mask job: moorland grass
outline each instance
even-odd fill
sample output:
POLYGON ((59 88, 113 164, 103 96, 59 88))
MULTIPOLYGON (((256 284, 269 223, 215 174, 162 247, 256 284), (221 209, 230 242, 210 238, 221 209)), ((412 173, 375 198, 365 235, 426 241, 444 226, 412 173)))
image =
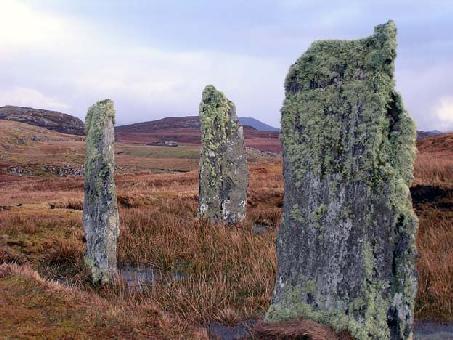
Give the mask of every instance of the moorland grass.
MULTIPOLYGON (((83 185, 82 178, 30 177, 0 176, 0 200, 7 208, 0 210, 0 262, 4 262, 0 283, 0 290, 9 294, 9 311, 0 309, 7 321, 0 324, 0 334, 11 334, 14 315, 24 313, 28 302, 23 296, 30 296, 36 308, 32 313, 38 313, 40 305, 49 304, 49 299, 60 299, 57 305, 50 304, 42 313, 58 315, 35 330, 66 335, 79 330, 70 325, 77 319, 89 332, 97 330, 102 334, 114 322, 113 331, 142 335, 173 338, 182 337, 205 337, 200 327, 213 320, 229 323, 262 316, 269 305, 275 278, 275 233, 280 221, 283 196, 283 186, 280 158, 275 158, 251 163, 248 199, 248 217, 244 223, 233 227, 211 226, 196 217, 198 183, 196 170, 185 173, 152 174, 145 172, 118 175, 116 179, 120 206, 121 230, 118 252, 119 265, 153 266, 161 272, 163 278, 150 288, 142 291, 129 291, 122 282, 103 288, 91 286, 83 265, 83 238, 81 206, 83 185), (80 296, 77 300, 61 298, 59 294, 45 288, 52 285, 56 279, 64 294, 80 296), (270 225, 267 232, 257 235, 251 231, 254 222, 270 225), (94 323, 86 310, 93 308, 100 315, 94 323), (183 274, 177 280, 171 275, 176 271, 183 274), (67 305, 67 311, 60 314, 61 305, 67 305), (74 313, 82 313, 83 317, 75 319, 74 313)), ((417 265, 419 276, 419 287, 416 306, 416 317, 422 319, 453 320, 453 254, 452 175, 452 156, 434 160, 429 155, 418 154, 415 172, 415 183, 430 186, 440 186, 446 193, 439 202, 422 202, 415 205, 420 221, 417 243, 419 255, 417 265)), ((30 323, 25 323, 20 334, 29 334, 30 323)), ((29 315, 40 320, 44 316, 29 315)))

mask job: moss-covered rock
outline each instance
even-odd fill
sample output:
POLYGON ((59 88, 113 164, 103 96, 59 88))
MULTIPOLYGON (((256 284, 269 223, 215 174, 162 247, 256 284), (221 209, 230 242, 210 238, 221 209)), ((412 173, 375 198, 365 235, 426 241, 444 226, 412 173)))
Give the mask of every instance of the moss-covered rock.
POLYGON ((83 221, 85 233, 86 245, 85 262, 91 271, 93 282, 98 283, 108 283, 116 272, 117 264, 117 240, 119 233, 119 221, 116 191, 114 181, 114 117, 115 113, 112 101, 108 99, 98 102, 89 108, 86 118, 86 149, 83 221))
POLYGON ((233 102, 229 101, 222 92, 216 90, 214 86, 209 85, 204 88, 200 105, 200 113, 202 146, 199 175, 199 215, 215 223, 219 222, 223 223, 232 224, 239 222, 245 218, 246 213, 248 173, 246 155, 244 144, 243 130, 238 121, 233 102))
POLYGON ((328 324, 339 330, 348 329, 357 339, 408 339, 412 337, 414 300, 416 289, 415 250, 416 217, 413 212, 408 187, 412 178, 415 149, 415 125, 402 106, 401 98, 394 87, 394 62, 396 55, 396 26, 391 20, 388 24, 376 26, 374 36, 354 41, 316 41, 290 68, 285 84, 286 97, 282 111, 282 141, 284 149, 284 167, 285 189, 283 222, 277 237, 278 270, 273 302, 266 316, 269 321, 304 317, 328 324))

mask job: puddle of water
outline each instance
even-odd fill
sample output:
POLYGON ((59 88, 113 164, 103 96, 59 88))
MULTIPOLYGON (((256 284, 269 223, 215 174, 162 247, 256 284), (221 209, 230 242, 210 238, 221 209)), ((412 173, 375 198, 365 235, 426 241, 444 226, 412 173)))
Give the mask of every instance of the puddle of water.
POLYGON ((118 272, 119 276, 123 279, 129 289, 138 289, 140 290, 147 286, 151 285, 158 279, 157 272, 154 267, 138 267, 126 266, 119 269, 118 272))
POLYGON ((208 335, 209 339, 216 340, 234 340, 249 339, 253 336, 251 331, 257 320, 248 320, 238 324, 234 326, 227 326, 222 324, 218 322, 211 322, 208 326, 208 335))
POLYGON ((141 290, 145 288, 153 285, 156 281, 163 280, 170 280, 179 281, 184 279, 187 277, 184 273, 177 271, 172 272, 168 275, 164 276, 159 270, 151 266, 143 267, 124 266, 118 269, 118 273, 120 277, 125 283, 129 290, 141 290))

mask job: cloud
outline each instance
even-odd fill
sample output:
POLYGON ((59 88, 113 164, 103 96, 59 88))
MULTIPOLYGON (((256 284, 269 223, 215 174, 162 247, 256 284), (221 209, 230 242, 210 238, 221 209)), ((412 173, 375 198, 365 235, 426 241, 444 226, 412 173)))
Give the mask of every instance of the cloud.
POLYGON ((283 90, 281 85, 287 67, 271 60, 247 56, 212 52, 167 52, 156 49, 130 46, 121 51, 112 50, 105 46, 102 56, 96 53, 87 56, 78 67, 67 67, 71 75, 67 74, 74 92, 82 93, 92 101, 104 97, 112 97, 117 105, 119 116, 118 121, 130 122, 180 114, 190 115, 197 114, 202 88, 208 84, 213 84, 220 89, 237 104, 239 114, 250 114, 260 110, 262 118, 266 120, 265 115, 273 104, 273 111, 277 113, 273 120, 274 124, 278 124, 279 118, 278 111, 283 98, 283 90), (265 102, 262 98, 269 98, 265 102))
POLYGON ((36 108, 41 108, 55 110, 67 110, 70 106, 66 104, 53 97, 47 96, 40 92, 33 89, 16 87, 5 91, 0 91, 0 103, 5 103, 5 105, 24 106, 28 106, 36 108))
POLYGON ((409 113, 416 119, 417 129, 422 130, 447 130, 453 128, 452 124, 448 127, 447 121, 441 121, 436 111, 441 107, 441 98, 446 98, 451 97, 451 89, 453 89, 453 77, 449 76, 453 67, 452 61, 431 63, 429 61, 411 60, 409 55, 405 52, 403 56, 400 57, 400 61, 405 61, 405 64, 397 64, 396 72, 397 78, 397 87, 401 92, 403 96, 404 104, 409 113))
POLYGON ((65 36, 65 22, 57 16, 37 11, 31 7, 22 2, 13 0, 2 0, 0 4, 0 44, 2 52, 11 48, 28 48, 47 45, 48 46, 54 43, 65 36))
POLYGON ((447 96, 449 97, 444 97, 440 98, 439 103, 435 110, 435 114, 443 124, 444 128, 446 124, 449 128, 453 128, 453 96, 447 96))
POLYGON ((168 115, 197 115, 202 88, 208 84, 214 84, 235 102, 239 114, 252 115, 277 125, 280 119, 278 113, 283 97, 283 79, 288 67, 271 59, 210 50, 167 51, 148 45, 111 36, 103 27, 72 18, 41 11, 21 3, 7 0, 5 9, 9 11, 10 18, 8 24, 1 23, 0 30, 10 24, 13 31, 17 28, 20 32, 13 34, 15 40, 6 34, 0 35, 0 51, 4 49, 3 62, 5 71, 0 77, 0 82, 10 86, 0 98, 0 104, 11 104, 70 109, 69 113, 82 117, 87 107, 101 98, 112 98, 115 102, 118 114, 117 121, 126 123, 159 118, 168 115), (46 97, 43 93, 51 93, 62 100, 46 97), (277 113, 269 119, 265 117, 271 112, 277 113))
MULTIPOLYGON (((178 1, 158 2, 65 1, 41 0, 0 0, 0 89, 4 90, 0 98, 0 105, 12 104, 11 99, 24 105, 52 105, 59 108, 66 107, 69 113, 82 117, 92 103, 103 98, 112 98, 117 108, 117 121, 125 123, 155 119, 169 115, 197 114, 202 89, 207 84, 214 84, 235 102, 239 115, 253 116, 275 126, 279 126, 280 116, 279 112, 283 99, 283 82, 289 67, 314 39, 363 37, 372 33, 372 26, 387 21, 389 1, 371 2, 341 0, 336 5, 298 0, 288 0, 278 3, 270 1, 250 1, 245 5, 239 0, 219 3, 200 0, 195 5, 178 1)), ((391 7, 399 29, 399 55, 396 72, 397 82, 408 110, 415 118, 419 129, 441 129, 450 122, 437 113, 440 98, 451 96, 453 85, 451 58, 453 47, 450 35, 452 6, 441 2, 408 8, 409 0, 403 0, 391 7)))

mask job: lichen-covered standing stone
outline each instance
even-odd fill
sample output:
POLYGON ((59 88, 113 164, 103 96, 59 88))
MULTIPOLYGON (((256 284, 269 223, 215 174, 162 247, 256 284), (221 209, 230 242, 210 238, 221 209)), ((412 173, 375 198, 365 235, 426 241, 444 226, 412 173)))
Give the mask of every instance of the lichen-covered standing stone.
POLYGON ((285 83, 286 98, 282 110, 282 141, 284 149, 284 215, 277 239, 278 270, 272 304, 265 318, 270 321, 303 317, 330 325, 337 329, 348 329, 356 339, 408 339, 412 338, 414 301, 416 291, 415 250, 416 217, 413 211, 408 187, 412 178, 415 153, 415 125, 403 108, 401 97, 394 89, 394 62, 396 55, 396 27, 392 21, 376 27, 374 35, 364 39, 352 41, 316 41, 291 67, 285 83))
POLYGON ((85 261, 91 272, 93 282, 103 284, 111 281, 117 269, 117 239, 119 235, 119 219, 116 192, 114 181, 114 117, 115 113, 112 100, 107 99, 99 102, 89 108, 86 118, 86 156, 84 172, 85 179, 84 192, 83 221, 85 233, 86 245, 85 261))
POLYGON ((200 113, 202 146, 199 175, 199 215, 215 223, 235 224, 239 222, 245 218, 246 213, 248 173, 246 155, 244 144, 243 130, 238 121, 233 102, 227 99, 223 93, 216 90, 214 86, 209 85, 204 88, 200 105, 200 113))

